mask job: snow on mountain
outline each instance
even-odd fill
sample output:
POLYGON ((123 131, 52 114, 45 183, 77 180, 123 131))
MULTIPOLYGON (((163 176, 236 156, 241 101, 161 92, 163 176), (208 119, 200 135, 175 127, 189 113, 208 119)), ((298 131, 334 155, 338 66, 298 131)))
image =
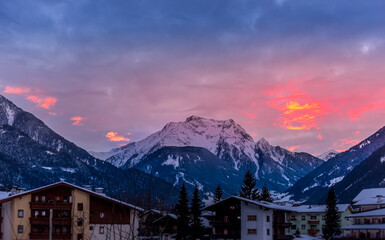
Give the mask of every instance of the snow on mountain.
POLYGON ((318 156, 317 157, 322 160, 327 161, 330 159, 334 157, 338 154, 338 152, 334 150, 328 150, 330 151, 325 152, 318 156))
POLYGON ((385 145, 385 126, 371 136, 344 152, 338 154, 334 157, 331 158, 299 180, 290 188, 286 191, 293 196, 293 200, 307 200, 311 203, 317 203, 323 201, 329 187, 336 185, 336 186, 343 182, 347 183, 346 176, 374 152, 385 145))
MULTIPOLYGON (((196 116, 191 116, 183 122, 172 122, 165 125, 163 129, 155 133, 140 141, 130 143, 120 148, 114 149, 107 153, 103 153, 105 156, 112 155, 105 160, 121 168, 130 168, 135 166, 141 162, 146 156, 164 147, 172 146, 175 147, 183 147, 185 146, 205 148, 220 159, 231 165, 234 170, 243 171, 250 169, 255 172, 255 176, 263 182, 271 182, 273 188, 282 190, 293 184, 298 179, 308 172, 323 162, 307 153, 294 153, 282 148, 272 146, 263 138, 257 142, 239 125, 232 120, 219 120, 207 119, 196 116)), ((94 156, 103 156, 100 153, 94 156)))

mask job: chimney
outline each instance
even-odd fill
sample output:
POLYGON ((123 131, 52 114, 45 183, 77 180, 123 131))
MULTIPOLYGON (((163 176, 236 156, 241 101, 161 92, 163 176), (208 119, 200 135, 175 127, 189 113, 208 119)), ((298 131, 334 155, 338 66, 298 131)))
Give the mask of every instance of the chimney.
POLYGON ((382 197, 384 196, 380 195, 375 196, 377 197, 377 203, 381 203, 382 201, 382 197))
POLYGON ((104 194, 103 193, 104 188, 100 187, 96 188, 95 187, 95 192, 100 194, 104 194))
POLYGON ((83 185, 82 187, 90 191, 92 191, 92 185, 83 185))

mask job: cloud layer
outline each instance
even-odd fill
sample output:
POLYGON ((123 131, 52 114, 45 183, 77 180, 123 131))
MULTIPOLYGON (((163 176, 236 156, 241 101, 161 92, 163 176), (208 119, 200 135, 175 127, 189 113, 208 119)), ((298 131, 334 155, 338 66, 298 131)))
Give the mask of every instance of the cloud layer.
POLYGON ((106 138, 106 133, 131 132, 132 141, 138 140, 159 129, 169 121, 182 121, 190 115, 221 119, 233 118, 257 139, 263 136, 274 144, 317 154, 332 148, 345 149, 384 125, 385 87, 383 78, 385 70, 382 66, 384 59, 384 2, 375 0, 369 2, 345 0, 339 1, 251 1, 246 0, 180 1, 125 1, 121 0, 37 1, 29 2, 17 0, 0 2, 0 78, 1 92, 16 103, 41 118, 61 134, 88 150, 106 150, 119 144, 106 138), (74 120, 74 116, 86 117, 87 122, 74 120))

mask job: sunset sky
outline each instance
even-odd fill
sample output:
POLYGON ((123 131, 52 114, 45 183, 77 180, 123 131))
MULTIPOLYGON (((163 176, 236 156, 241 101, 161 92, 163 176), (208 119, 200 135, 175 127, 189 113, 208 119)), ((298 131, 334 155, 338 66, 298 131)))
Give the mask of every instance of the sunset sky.
POLYGON ((54 130, 87 150, 103 151, 130 142, 139 140, 160 129, 169 121, 184 121, 190 114, 221 120, 232 118, 257 140, 264 136, 270 143, 292 150, 319 154, 330 149, 344 151, 385 125, 385 1, 324 0, 320 1, 256 0, 198 0, 190 1, 168 0, 153 1, 133 0, 100 0, 36 1, 15 0, 0 2, 0 90, 3 95, 25 110, 33 113, 54 130))

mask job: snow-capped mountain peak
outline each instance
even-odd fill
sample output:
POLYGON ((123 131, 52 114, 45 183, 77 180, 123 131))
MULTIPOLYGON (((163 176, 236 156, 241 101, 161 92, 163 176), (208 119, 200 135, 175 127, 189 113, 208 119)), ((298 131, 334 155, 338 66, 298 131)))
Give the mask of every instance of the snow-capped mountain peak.
POLYGON ((339 153, 335 150, 330 150, 328 151, 323 153, 318 156, 317 157, 322 160, 325 161, 327 161, 332 158, 334 157, 339 153))

